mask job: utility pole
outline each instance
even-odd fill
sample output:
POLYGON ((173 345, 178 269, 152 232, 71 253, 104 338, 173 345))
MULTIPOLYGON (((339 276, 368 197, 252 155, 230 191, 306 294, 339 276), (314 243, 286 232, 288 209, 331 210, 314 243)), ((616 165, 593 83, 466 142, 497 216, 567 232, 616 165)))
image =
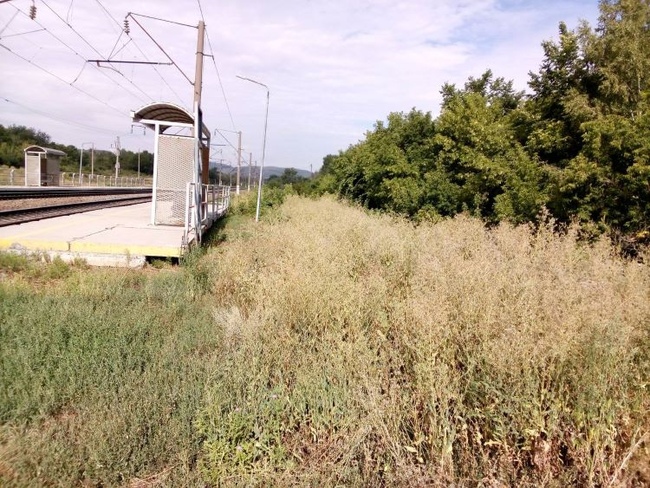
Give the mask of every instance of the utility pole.
MULTIPOLYGON (((89 145, 89 143, 94 150, 94 143, 92 142, 85 142, 81 144, 80 158, 79 171, 79 185, 81 186, 83 183, 82 170, 83 172, 83 150, 85 145, 89 145)), ((89 180, 89 184, 92 180, 92 173, 91 176, 89 180)), ((92 155, 91 157, 91 166, 92 164, 92 155)))
POLYGON ((241 159, 241 136, 242 134, 240 130, 238 133, 238 148, 237 155, 238 153, 237 170, 236 190, 236 194, 239 195, 240 193, 240 181, 241 159))
MULTIPOLYGON (((203 63, 204 39, 205 25, 203 21, 199 21, 198 28, 197 48, 196 57, 195 73, 194 92, 194 105, 197 110, 200 106, 201 101, 202 85, 203 63)), ((199 138, 200 134, 198 134, 199 138)))
POLYGON ((249 162, 248 181, 248 190, 250 193, 251 185, 251 175, 252 167, 251 169, 252 163, 252 152, 249 152, 249 162))
POLYGON ((94 175, 94 143, 92 143, 91 150, 91 182, 94 175))
MULTIPOLYGON (((205 184, 209 184, 209 145, 204 147, 202 143, 202 131, 203 125, 201 107, 204 49, 205 27, 205 23, 201 20, 198 24, 197 44, 195 68, 194 87, 194 104, 195 124, 193 134, 197 141, 198 145, 196 152, 197 159, 196 163, 200 168, 199 182, 205 184)), ((204 198, 202 189, 200 199, 204 198)))
POLYGON ((115 146, 115 150, 114 151, 116 155, 115 171, 116 185, 117 183, 117 179, 119 175, 120 165, 119 159, 121 150, 120 139, 118 135, 116 138, 115 146))

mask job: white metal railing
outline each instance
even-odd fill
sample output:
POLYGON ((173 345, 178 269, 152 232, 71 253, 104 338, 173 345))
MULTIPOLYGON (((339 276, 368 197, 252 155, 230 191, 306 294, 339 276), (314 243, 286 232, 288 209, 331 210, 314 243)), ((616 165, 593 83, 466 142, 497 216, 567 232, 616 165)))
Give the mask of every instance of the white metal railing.
MULTIPOLYGON (((41 175, 41 184, 48 186, 82 186, 86 187, 91 186, 107 187, 111 186, 132 187, 151 187, 153 183, 152 177, 123 176, 118 177, 84 173, 80 174, 76 172, 60 172, 57 179, 57 175, 45 173, 41 175)), ((2 167, 0 170, 0 185, 21 186, 25 185, 24 169, 19 169, 2 167)))
POLYGON ((189 182, 186 187, 184 230, 183 244, 186 246, 190 243, 190 236, 193 231, 198 242, 202 237, 202 230, 210 226, 210 224, 226 213, 230 204, 230 199, 231 189, 226 186, 202 184, 189 182))
POLYGON ((60 175, 60 186, 95 186, 118 187, 148 187, 152 186, 153 182, 152 178, 137 177, 131 176, 123 176, 119 177, 83 173, 81 174, 73 172, 71 173, 62 172, 60 175))

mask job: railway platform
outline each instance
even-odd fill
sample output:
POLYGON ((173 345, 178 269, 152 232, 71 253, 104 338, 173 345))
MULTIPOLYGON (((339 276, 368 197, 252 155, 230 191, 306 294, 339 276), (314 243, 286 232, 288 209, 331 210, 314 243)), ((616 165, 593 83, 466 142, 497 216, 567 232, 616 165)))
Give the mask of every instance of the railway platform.
POLYGON ((213 208, 201 225, 191 226, 151 225, 151 203, 143 203, 129 206, 108 208, 2 227, 0 227, 0 250, 33 254, 43 254, 51 257, 58 256, 65 260, 84 259, 89 265, 104 266, 140 267, 150 258, 181 258, 186 251, 201 240, 201 235, 227 210, 227 201, 213 208))

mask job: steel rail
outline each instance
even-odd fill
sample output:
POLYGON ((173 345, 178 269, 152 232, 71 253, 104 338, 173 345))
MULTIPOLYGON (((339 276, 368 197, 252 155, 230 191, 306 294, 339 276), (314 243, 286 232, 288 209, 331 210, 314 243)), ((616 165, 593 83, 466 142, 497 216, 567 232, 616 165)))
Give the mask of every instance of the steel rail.
POLYGON ((45 207, 33 207, 0 211, 0 227, 61 216, 113 207, 132 205, 140 203, 146 203, 151 201, 151 196, 125 196, 125 197, 107 200, 87 202, 62 204, 45 207))
POLYGON ((89 196, 118 195, 152 195, 152 188, 142 188, 134 187, 126 188, 78 187, 59 187, 17 188, 12 187, 8 188, 0 188, 0 200, 47 198, 66 197, 89 196))

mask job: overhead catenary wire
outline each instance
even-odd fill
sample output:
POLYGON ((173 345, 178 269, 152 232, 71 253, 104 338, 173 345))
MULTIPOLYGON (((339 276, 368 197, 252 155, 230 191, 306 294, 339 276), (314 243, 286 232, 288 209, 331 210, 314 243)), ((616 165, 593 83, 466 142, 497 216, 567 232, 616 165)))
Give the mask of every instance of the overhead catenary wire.
MULTIPOLYGON (((177 98, 183 105, 183 98, 173 89, 169 83, 153 64, 151 65, 153 69, 163 82, 177 98)), ((123 31, 123 26, 115 18, 105 7, 100 0, 95 0, 96 2, 104 12, 118 27, 121 33, 123 31)), ((133 43, 134 47, 138 50, 145 60, 150 61, 146 55, 131 36, 128 33, 127 35, 133 43)))
POLYGON ((101 128, 73 121, 53 115, 49 113, 38 110, 16 101, 14 101, 0 95, 0 99, 4 100, 5 102, 13 104, 37 114, 61 122, 68 124, 73 125, 96 132, 101 132, 110 135, 115 135, 115 131, 111 131, 104 128, 101 128))
POLYGON ((201 2, 200 0, 197 0, 198 5, 202 21, 205 23, 205 19, 202 7, 201 2))
POLYGON ((197 28, 196 26, 179 22, 152 16, 138 13, 134 14, 131 12, 128 14, 136 15, 140 17, 156 20, 163 22, 191 28, 197 28))
POLYGON ((39 32, 46 31, 45 27, 40 29, 37 29, 29 31, 18 33, 6 35, 2 36, 1 38, 17 37, 20 36, 34 33, 39 32))
MULTIPOLYGON (((122 37, 122 33, 123 35, 125 31, 121 30, 115 43, 108 56, 108 59, 112 59, 110 58, 114 55, 115 51, 116 48, 119 42, 122 37)), ((128 43, 127 41, 118 52, 125 47, 128 43)))
POLYGON ((0 37, 5 30, 6 30, 16 17, 18 14, 18 12, 15 12, 14 14, 7 23, 0 31, 0 37))
POLYGON ((48 74, 85 95, 115 111, 121 115, 124 115, 124 111, 110 104, 105 101, 98 98, 84 90, 80 88, 76 85, 68 82, 59 76, 45 68, 39 65, 19 54, 15 52, 7 46, 0 43, 0 47, 6 50, 15 56, 19 58, 44 72, 48 74))
MULTIPOLYGON (((30 20, 33 21, 43 29, 39 29, 46 32, 55 39, 72 52, 78 57, 85 63, 86 59, 73 48, 38 21, 34 19, 30 20)), ((119 87, 125 90, 129 95, 133 96, 142 100, 140 96, 132 92, 109 76, 102 70, 96 67, 100 73, 108 79, 113 83, 119 87)), ((12 5, 16 10, 16 14, 22 13, 23 15, 28 16, 28 15, 17 7, 12 5)), ((80 76, 78 75, 72 83, 75 83, 80 76)), ((143 94, 151 99, 151 97, 141 90, 143 94)), ((38 30, 32 32, 38 32, 38 30)))
MULTIPOLYGON (((211 57, 217 76, 218 80, 224 100, 231 122, 233 130, 236 130, 236 128, 232 114, 225 91, 223 84, 221 79, 220 72, 216 63, 214 50, 213 49, 210 38, 209 33, 206 26, 205 30, 209 48, 210 48, 211 57)), ((202 21, 203 21, 205 25, 205 18, 201 2, 201 0, 197 0, 198 5, 202 21)))
POLYGON ((227 110, 232 126, 233 130, 236 130, 236 127, 225 91, 220 74, 215 58, 214 51, 211 44, 209 33, 206 28, 206 35, 211 54, 212 54, 211 58, 217 75, 218 80, 227 110))
MULTIPOLYGON (((178 65, 164 49, 142 25, 135 17, 136 15, 141 16, 141 14, 136 14, 129 12, 126 17, 131 17, 135 22, 145 33, 172 63, 185 78, 193 86, 193 82, 178 65)), ((148 17, 147 15, 143 17, 148 17)))
POLYGON ((71 0, 70 3, 66 16, 66 20, 69 22, 70 17, 72 12, 72 8, 73 6, 74 0, 71 0))
MULTIPOLYGON (((68 22, 64 19, 53 9, 49 5, 45 0, 41 0, 44 5, 58 18, 66 25, 88 46, 101 57, 102 55, 93 45, 68 22)), ((113 70, 126 80, 151 101, 155 100, 131 80, 130 80, 121 72, 113 67, 113 70)), ((85 60, 85 58, 79 54, 72 48, 48 30, 46 29, 50 34, 71 50, 78 56, 85 60)), ((133 96, 134 94, 130 92, 122 85, 121 85, 111 78, 97 66, 96 68, 116 84, 126 90, 133 96)), ((136 95, 136 98, 143 99, 137 96, 136 95)), ((43 27, 42 24, 38 23, 43 27)))
POLYGON ((215 133, 216 131, 227 143, 235 152, 237 152, 239 151, 237 147, 236 147, 229 141, 227 137, 223 135, 221 131, 219 129, 215 129, 215 133))

